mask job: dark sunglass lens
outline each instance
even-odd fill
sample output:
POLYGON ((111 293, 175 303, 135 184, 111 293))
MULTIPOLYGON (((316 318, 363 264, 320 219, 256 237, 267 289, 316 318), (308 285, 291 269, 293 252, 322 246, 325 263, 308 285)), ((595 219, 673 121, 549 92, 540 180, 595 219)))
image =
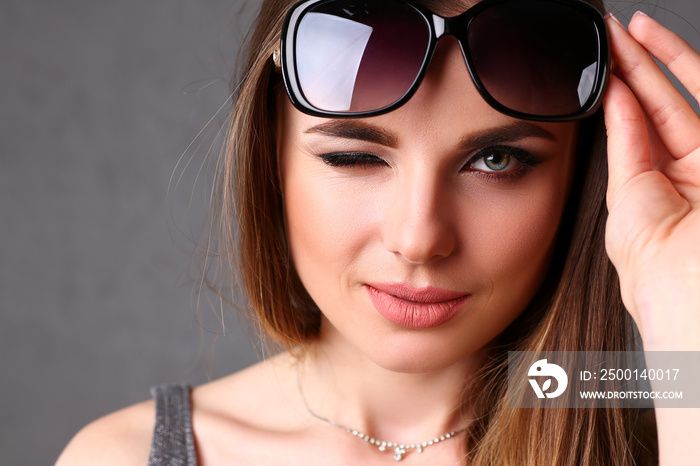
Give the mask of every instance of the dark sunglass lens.
POLYGON ((307 101, 319 110, 339 112, 360 112, 381 109, 399 100, 410 88, 419 73, 427 52, 430 39, 429 27, 422 15, 414 8, 401 2, 389 0, 377 1, 360 1, 336 0, 318 3, 306 13, 299 23, 295 38, 295 60, 298 84, 307 101))
POLYGON ((512 110, 532 115, 547 116, 559 116, 570 115, 581 110, 592 95, 598 73, 599 59, 598 55, 599 43, 597 30, 593 21, 573 6, 557 2, 542 0, 513 0, 492 7, 477 15, 469 25, 468 36, 468 51, 479 79, 486 90, 498 103, 512 110))

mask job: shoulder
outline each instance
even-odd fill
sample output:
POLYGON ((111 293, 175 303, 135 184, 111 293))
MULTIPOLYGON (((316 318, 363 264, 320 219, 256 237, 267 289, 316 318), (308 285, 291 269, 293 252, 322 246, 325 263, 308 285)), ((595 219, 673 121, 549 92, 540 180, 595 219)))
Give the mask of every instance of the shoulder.
POLYGON ((155 418, 155 402, 147 401, 120 410, 94 421, 79 431, 68 444, 58 459, 55 466, 108 465, 137 465, 142 466, 148 462, 155 418))
MULTIPOLYGON (((247 454, 267 450, 271 438, 281 435, 293 435, 300 427, 300 420, 304 419, 303 408, 300 404, 296 379, 295 359, 286 352, 236 373, 194 388, 191 394, 191 424, 196 437, 197 456, 202 459, 202 464, 226 464, 232 459, 246 458, 237 462, 249 465, 247 454)), ((152 400, 128 407, 97 420, 85 427, 75 435, 59 458, 55 466, 107 465, 144 465, 148 462, 156 418, 156 404, 152 400)))

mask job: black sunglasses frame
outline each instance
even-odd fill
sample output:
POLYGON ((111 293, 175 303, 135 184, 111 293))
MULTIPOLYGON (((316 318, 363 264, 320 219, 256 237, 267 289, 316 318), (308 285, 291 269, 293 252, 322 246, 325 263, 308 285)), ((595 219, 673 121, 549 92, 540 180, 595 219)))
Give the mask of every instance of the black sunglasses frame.
POLYGON ((583 119, 595 113, 600 106, 607 84, 611 67, 611 57, 609 39, 604 18, 596 8, 581 0, 537 0, 558 4, 564 4, 585 16, 595 27, 598 39, 598 64, 594 87, 588 99, 577 112, 564 115, 534 115, 513 110, 500 103, 490 95, 476 73, 474 64, 465 43, 467 30, 472 19, 482 12, 496 5, 509 2, 526 2, 530 0, 484 0, 476 4, 463 13, 453 17, 445 17, 435 14, 425 7, 410 0, 399 0, 417 11, 423 18, 430 32, 430 40, 420 69, 413 83, 401 98, 386 106, 378 109, 358 112, 342 112, 322 110, 314 106, 306 99, 299 83, 294 51, 297 32, 301 18, 313 7, 321 3, 338 0, 301 0, 292 6, 285 18, 280 41, 280 56, 283 79, 287 93, 293 105, 302 112, 313 116, 339 118, 352 118, 376 116, 387 113, 398 108, 407 102, 417 90, 426 73, 440 38, 446 35, 452 35, 457 39, 469 73, 476 88, 484 100, 494 109, 508 116, 520 119, 548 122, 563 122, 583 119))

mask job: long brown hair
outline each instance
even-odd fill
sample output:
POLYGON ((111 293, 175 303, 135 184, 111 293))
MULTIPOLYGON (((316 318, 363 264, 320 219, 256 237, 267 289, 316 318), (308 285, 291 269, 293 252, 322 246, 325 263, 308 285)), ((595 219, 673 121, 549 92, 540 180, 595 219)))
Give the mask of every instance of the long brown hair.
MULTIPOLYGON (((466 384, 465 401, 477 412, 467 436, 468 460, 473 465, 596 465, 601 464, 634 465, 647 454, 635 433, 636 411, 620 409, 512 409, 507 406, 505 394, 508 350, 535 351, 624 351, 630 346, 630 321, 621 301, 617 275, 605 252, 604 234, 607 215, 605 197, 607 174, 604 129, 600 113, 582 123, 575 181, 561 224, 551 266, 537 295, 521 315, 502 335, 498 346, 480 373, 466 384)), ((261 332, 282 348, 301 351, 319 334, 320 312, 303 287, 292 265, 284 229, 281 194, 277 175, 276 104, 281 85, 271 58, 278 43, 284 15, 293 2, 286 0, 265 0, 248 41, 241 74, 234 91, 235 101, 223 158, 219 165, 217 200, 212 218, 220 255, 226 259, 223 278, 240 275, 249 302, 249 316, 261 332)), ((429 7, 454 10, 465 2, 432 0, 423 2, 429 7)), ((602 11, 602 0, 589 0, 592 4, 602 11)), ((222 283, 220 290, 231 284, 222 283)))

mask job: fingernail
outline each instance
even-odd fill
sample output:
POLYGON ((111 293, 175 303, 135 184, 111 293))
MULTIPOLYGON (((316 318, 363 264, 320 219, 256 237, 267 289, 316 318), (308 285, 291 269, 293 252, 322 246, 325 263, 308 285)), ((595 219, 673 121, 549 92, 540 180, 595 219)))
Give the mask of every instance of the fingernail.
POLYGON ((648 17, 648 15, 642 11, 638 11, 640 10, 636 11, 634 15, 633 16, 633 17, 638 15, 646 17, 648 17))
POLYGON ((624 26, 617 18, 612 12, 608 12, 605 16, 605 19, 612 19, 616 23, 623 28, 624 28, 624 26))

